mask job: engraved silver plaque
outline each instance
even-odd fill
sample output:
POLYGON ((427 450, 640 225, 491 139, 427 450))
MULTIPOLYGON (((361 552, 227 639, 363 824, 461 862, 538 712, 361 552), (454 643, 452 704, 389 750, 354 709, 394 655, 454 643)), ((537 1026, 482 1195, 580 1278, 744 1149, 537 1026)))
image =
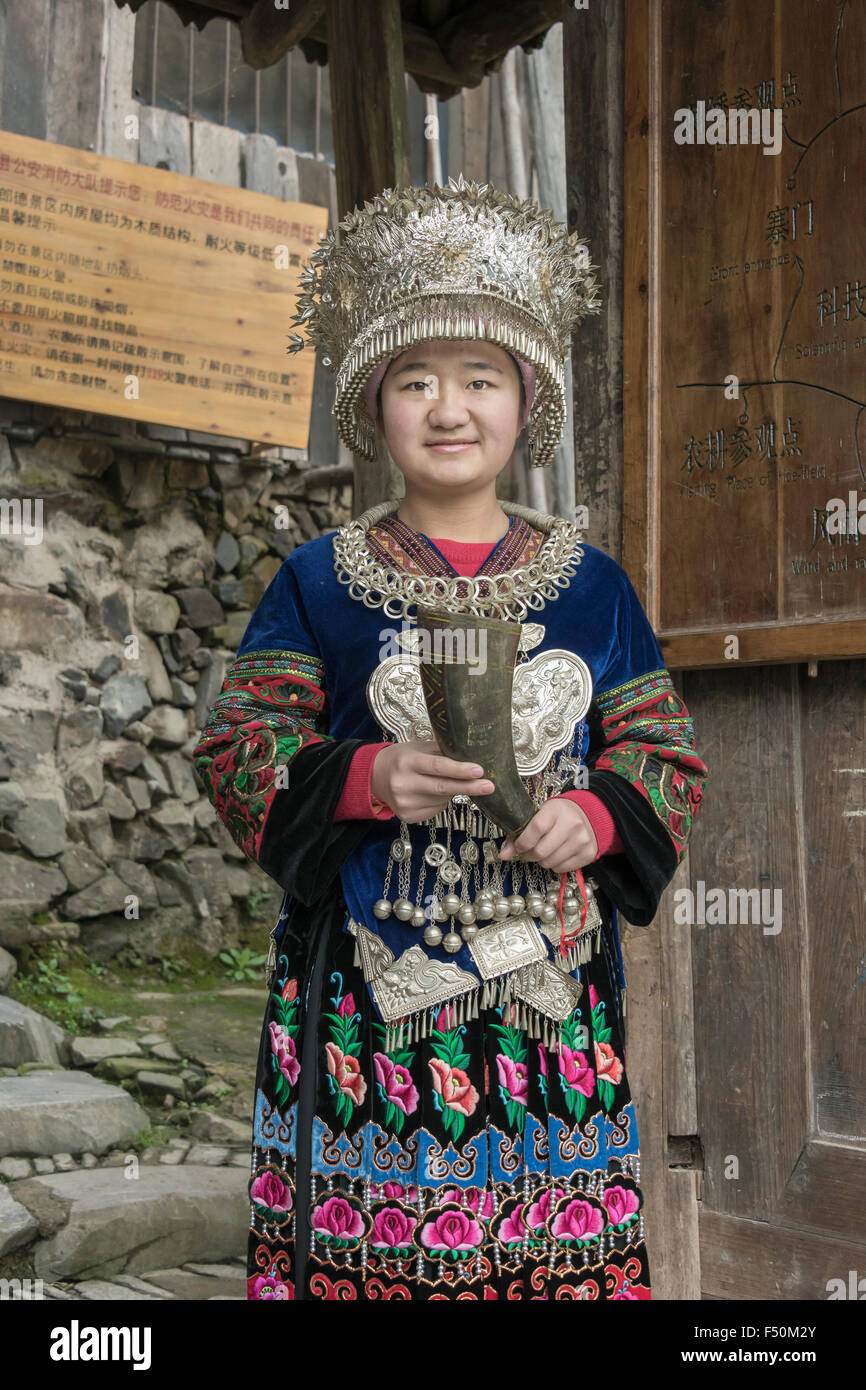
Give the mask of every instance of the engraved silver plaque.
POLYGON ((480 929, 468 947, 484 981, 516 970, 520 967, 547 958, 547 952, 540 934, 532 918, 527 913, 494 922, 480 929))

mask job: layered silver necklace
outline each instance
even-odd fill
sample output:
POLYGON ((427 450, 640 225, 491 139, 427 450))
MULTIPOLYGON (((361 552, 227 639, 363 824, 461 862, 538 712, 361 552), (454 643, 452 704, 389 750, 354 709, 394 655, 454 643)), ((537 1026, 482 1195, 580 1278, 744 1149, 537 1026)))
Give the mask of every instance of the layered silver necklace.
POLYGON ((429 576, 408 574, 375 558, 366 542, 367 530, 399 507, 399 500, 391 499, 368 509, 333 535, 334 567, 339 583, 349 586, 349 595, 369 607, 381 607, 390 618, 407 618, 409 609, 418 604, 441 606, 452 612, 522 621, 530 609, 541 609, 547 600, 558 598, 558 590, 567 587, 582 559, 581 533, 575 523, 513 502, 498 501, 505 514, 515 514, 548 536, 534 560, 496 576, 429 576))
MULTIPOLYGON (((382 895, 372 906, 373 917, 382 921, 392 916, 417 930, 427 947, 441 947, 450 957, 468 945, 480 978, 446 965, 412 946, 396 960, 374 933, 350 917, 349 929, 356 938, 356 964, 361 965, 388 1030, 388 1045, 402 1044, 404 1020, 409 1019, 409 1038, 425 1036, 441 1003, 455 1000, 459 1021, 494 1003, 514 1003, 517 1018, 530 1034, 552 1044, 560 1025, 580 997, 581 986, 566 974, 598 949, 601 919, 592 897, 595 882, 587 881, 590 908, 584 930, 562 959, 551 963, 541 933, 554 945, 559 939, 557 877, 529 862, 512 861, 512 893, 503 893, 504 872, 496 842, 503 834, 467 796, 457 795, 428 825, 430 841, 421 856, 415 901, 410 896, 410 865, 414 848, 408 824, 403 821, 392 845, 382 895), (453 830, 467 835, 456 858, 451 845, 453 830), (423 895, 428 868, 436 878, 432 895, 423 895), (394 869, 399 883, 396 899, 389 894, 394 869), (446 844, 437 843, 436 830, 446 829, 446 844)), ((503 512, 521 517, 547 537, 535 559, 499 575, 451 576, 414 575, 378 560, 367 546, 367 531, 399 507, 393 499, 370 508, 333 534, 334 570, 352 598, 395 619, 409 620, 409 610, 419 603, 452 611, 521 622, 568 586, 583 555, 577 524, 515 503, 499 501, 503 512)), ((580 749, 574 743, 525 784, 537 806, 561 790, 580 765, 580 749)), ((572 922, 580 909, 575 874, 568 873, 562 911, 572 922)), ((529 623, 520 650, 539 640, 544 629, 529 623)))

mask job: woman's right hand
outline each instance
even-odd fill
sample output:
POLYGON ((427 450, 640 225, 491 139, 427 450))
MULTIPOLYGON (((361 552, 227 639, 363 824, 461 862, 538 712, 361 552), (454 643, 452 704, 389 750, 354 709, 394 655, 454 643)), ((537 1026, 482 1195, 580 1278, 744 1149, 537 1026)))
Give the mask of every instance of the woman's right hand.
POLYGON ((410 824, 430 819, 445 807, 453 796, 460 793, 473 797, 487 795, 494 790, 494 783, 485 777, 479 764, 457 761, 442 754, 434 740, 415 740, 397 743, 379 751, 373 762, 370 783, 371 794, 387 805, 400 820, 410 824))

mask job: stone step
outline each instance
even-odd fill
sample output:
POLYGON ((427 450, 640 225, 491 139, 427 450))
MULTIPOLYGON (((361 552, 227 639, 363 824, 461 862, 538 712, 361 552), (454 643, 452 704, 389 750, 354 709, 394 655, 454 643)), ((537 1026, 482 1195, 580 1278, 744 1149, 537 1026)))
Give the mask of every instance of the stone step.
POLYGON ((40 1062, 59 1067, 68 1059, 68 1047, 65 1034, 59 1026, 36 1011, 9 997, 0 996, 0 1066, 17 1067, 28 1062, 40 1062))
POLYGON ((158 1289, 148 1293, 108 1280, 92 1279, 76 1284, 76 1293, 83 1299, 93 1301, 136 1301, 149 1300, 154 1301, 164 1299, 165 1293, 158 1289))
POLYGON ((178 1299, 202 1301, 217 1298, 246 1298, 246 1281, 242 1274, 224 1270, 217 1275, 202 1275, 187 1269, 174 1268, 148 1272, 147 1281, 172 1294, 178 1299))
POLYGON ((249 1202, 245 1177, 239 1170, 186 1164, 180 1167, 140 1165, 137 1178, 126 1178, 124 1168, 89 1169, 18 1180, 10 1186, 11 1197, 36 1217, 42 1238, 34 1247, 34 1267, 37 1277, 50 1281, 109 1279, 120 1273, 147 1275, 149 1282, 156 1282, 150 1273, 193 1261, 206 1264, 237 1258, 245 1252, 249 1225, 249 1202))
POLYGON ((126 1091, 81 1071, 49 1070, 0 1078, 0 1156, 44 1156, 61 1152, 72 1154, 101 1154, 113 1148, 130 1145, 141 1132, 150 1128, 148 1116, 126 1091))
POLYGON ((38 1228, 34 1219, 26 1208, 16 1201, 7 1187, 0 1182, 0 1256, 5 1255, 20 1247, 28 1244, 38 1234, 38 1228))

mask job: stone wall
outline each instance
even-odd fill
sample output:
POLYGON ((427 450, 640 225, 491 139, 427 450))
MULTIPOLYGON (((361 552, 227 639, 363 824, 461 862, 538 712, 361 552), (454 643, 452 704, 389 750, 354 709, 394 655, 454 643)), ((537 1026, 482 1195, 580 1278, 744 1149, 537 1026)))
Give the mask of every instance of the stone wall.
POLYGON ((0 507, 5 500, 0 537, 0 946, 13 948, 42 940, 77 940, 96 961, 114 958, 130 946, 146 960, 182 952, 184 942, 196 943, 210 955, 238 941, 248 923, 260 947, 279 907, 280 889, 237 848, 197 782, 190 755, 252 612, 283 558, 297 545, 343 523, 350 515, 351 485, 308 488, 306 454, 283 447, 251 452, 249 442, 0 397, 0 507), (15 525, 15 502, 30 500, 33 520, 42 506, 42 541, 31 544, 15 525))

